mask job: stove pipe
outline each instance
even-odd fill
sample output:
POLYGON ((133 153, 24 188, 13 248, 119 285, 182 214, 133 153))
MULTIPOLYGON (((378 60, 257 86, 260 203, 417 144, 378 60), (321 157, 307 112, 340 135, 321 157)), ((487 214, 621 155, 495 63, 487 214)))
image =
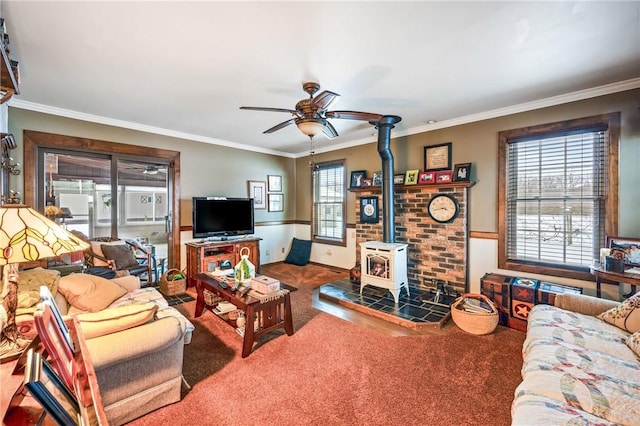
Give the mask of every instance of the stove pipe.
POLYGON ((378 151, 382 161, 382 174, 383 178, 382 187, 383 225, 383 242, 388 243, 395 243, 395 225, 394 202, 395 197, 394 192, 394 159, 390 147, 390 133, 396 123, 401 122, 401 116, 385 115, 379 121, 374 123, 378 132, 378 151))

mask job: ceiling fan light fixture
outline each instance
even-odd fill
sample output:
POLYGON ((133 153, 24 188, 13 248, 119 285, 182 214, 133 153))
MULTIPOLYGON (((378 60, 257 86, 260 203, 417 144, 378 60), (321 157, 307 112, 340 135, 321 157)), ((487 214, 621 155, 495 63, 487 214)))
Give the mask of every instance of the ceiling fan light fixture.
POLYGON ((154 175, 156 175, 158 172, 159 171, 157 167, 153 166, 148 166, 144 168, 143 174, 154 175))
POLYGON ((323 120, 315 119, 299 119, 301 120, 296 120, 296 124, 300 131, 309 137, 313 137, 323 132, 325 125, 323 120))

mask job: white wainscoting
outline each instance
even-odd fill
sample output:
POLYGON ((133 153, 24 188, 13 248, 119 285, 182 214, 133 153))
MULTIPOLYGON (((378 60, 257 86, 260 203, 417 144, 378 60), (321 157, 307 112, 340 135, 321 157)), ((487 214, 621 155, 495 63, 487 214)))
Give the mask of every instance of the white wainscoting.
MULTIPOLYGON (((480 293, 480 280, 485 273, 492 272, 515 276, 546 280, 551 282, 573 286, 582 287, 584 294, 595 295, 595 282, 523 273, 499 269, 497 265, 497 240, 480 238, 469 238, 469 291, 473 293, 480 293)), ((310 239, 310 226, 301 224, 256 226, 255 236, 261 238, 260 247, 260 258, 261 264, 265 264, 283 261, 288 254, 293 237, 301 239, 310 239)), ((322 264, 347 269, 352 268, 356 263, 355 229, 347 228, 347 247, 313 243, 311 254, 311 261, 322 264)), ((602 284, 602 297, 613 300, 621 300, 621 293, 629 289, 612 285, 602 284)), ((186 267, 186 251, 184 243, 194 240, 190 231, 181 232, 181 268, 186 267)))
MULTIPOLYGON (((490 272, 498 273, 509 276, 515 276, 535 279, 547 281, 555 283, 583 288, 583 294, 594 296, 596 295, 596 289, 595 282, 585 281, 552 276, 539 275, 521 272, 499 269, 497 263, 498 244, 497 240, 491 239, 469 238, 469 261, 470 265, 469 274, 469 288, 472 293, 480 293, 480 280, 485 273, 490 272)), ((624 288, 621 286, 602 284, 602 298, 614 300, 621 300, 622 294, 629 290, 628 285, 624 288)))

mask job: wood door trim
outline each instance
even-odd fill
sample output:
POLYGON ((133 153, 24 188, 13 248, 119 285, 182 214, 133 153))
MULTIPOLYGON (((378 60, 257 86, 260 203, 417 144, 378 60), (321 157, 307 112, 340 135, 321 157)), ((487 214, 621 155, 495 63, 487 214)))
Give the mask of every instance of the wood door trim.
POLYGON ((180 263, 180 210, 179 206, 180 190, 180 152, 171 150, 141 146, 63 135, 28 130, 24 130, 23 136, 24 152, 24 194, 23 203, 36 207, 36 193, 38 173, 38 166, 37 153, 39 149, 44 148, 64 149, 73 151, 102 153, 110 155, 128 155, 167 160, 174 165, 169 168, 172 194, 172 234, 173 244, 171 248, 174 265, 180 263))

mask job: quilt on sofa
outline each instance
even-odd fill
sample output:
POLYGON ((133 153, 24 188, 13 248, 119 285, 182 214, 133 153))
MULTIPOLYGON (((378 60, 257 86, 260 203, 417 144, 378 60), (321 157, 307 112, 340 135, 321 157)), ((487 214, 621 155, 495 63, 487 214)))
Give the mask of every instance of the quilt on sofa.
POLYGON ((595 317, 581 314, 546 305, 537 305, 531 310, 526 340, 523 346, 523 381, 516 390, 512 411, 513 425, 540 425, 559 424, 604 425, 613 424, 640 425, 640 360, 625 343, 630 334, 595 317))

